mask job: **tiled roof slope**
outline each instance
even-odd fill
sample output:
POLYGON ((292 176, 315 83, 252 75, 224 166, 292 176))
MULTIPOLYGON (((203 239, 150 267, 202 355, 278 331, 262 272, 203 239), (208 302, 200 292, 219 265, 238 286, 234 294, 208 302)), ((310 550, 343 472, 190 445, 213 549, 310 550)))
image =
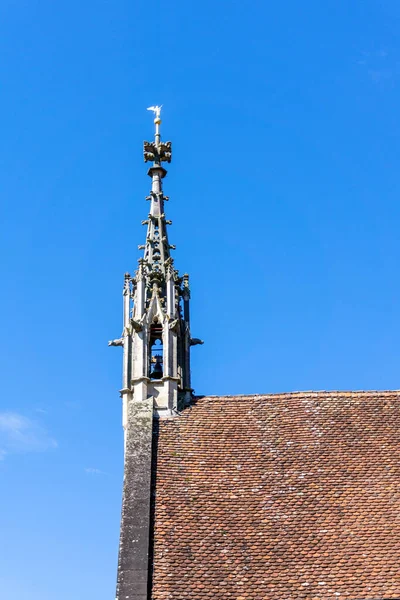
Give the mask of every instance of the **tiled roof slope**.
POLYGON ((177 418, 160 422, 159 431, 155 520, 153 600, 215 599, 256 600, 338 599, 369 600, 400 597, 400 392, 308 392, 262 396, 202 397, 177 418))

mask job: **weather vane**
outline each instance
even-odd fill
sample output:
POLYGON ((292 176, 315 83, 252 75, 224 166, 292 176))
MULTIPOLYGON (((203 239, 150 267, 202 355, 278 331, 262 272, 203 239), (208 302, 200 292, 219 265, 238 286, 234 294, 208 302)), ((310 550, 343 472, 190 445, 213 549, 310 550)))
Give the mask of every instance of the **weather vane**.
POLYGON ((162 107, 162 104, 161 106, 155 105, 157 106, 151 106, 146 109, 154 112, 155 116, 155 122, 158 120, 160 120, 160 115, 162 107))

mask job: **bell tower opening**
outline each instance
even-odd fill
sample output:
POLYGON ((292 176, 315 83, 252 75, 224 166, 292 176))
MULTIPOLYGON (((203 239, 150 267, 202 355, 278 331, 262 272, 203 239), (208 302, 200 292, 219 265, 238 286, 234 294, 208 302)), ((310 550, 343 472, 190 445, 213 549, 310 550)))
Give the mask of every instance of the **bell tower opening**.
POLYGON ((151 326, 150 331, 150 341, 149 364, 149 375, 150 379, 157 380, 163 378, 163 345, 162 338, 163 330, 162 326, 158 321, 156 316, 155 321, 151 326))

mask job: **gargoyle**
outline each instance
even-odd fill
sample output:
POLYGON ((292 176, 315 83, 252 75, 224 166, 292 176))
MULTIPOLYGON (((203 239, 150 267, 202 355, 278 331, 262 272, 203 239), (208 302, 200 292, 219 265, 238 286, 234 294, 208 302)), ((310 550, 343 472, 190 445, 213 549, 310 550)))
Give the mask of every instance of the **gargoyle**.
POLYGON ((200 345, 204 344, 204 341, 198 338, 190 338, 190 346, 200 345))
POLYGON ((131 318, 130 322, 134 330, 138 333, 138 332, 142 331, 143 327, 141 323, 132 319, 131 318))
POLYGON ((123 346, 124 344, 124 342, 123 338, 119 338, 119 339, 112 340, 108 342, 108 346, 123 346))

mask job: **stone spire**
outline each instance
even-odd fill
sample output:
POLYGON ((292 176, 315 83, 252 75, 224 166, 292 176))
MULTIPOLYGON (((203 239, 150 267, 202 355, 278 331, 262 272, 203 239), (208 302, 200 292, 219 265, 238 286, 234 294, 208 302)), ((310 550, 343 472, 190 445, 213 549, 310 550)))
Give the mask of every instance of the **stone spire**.
POLYGON ((192 392, 190 374, 190 347, 202 341, 190 337, 189 303, 190 299, 189 277, 186 273, 182 278, 175 268, 171 252, 175 247, 168 241, 168 226, 172 223, 165 217, 165 204, 169 198, 164 195, 162 182, 167 172, 162 164, 171 162, 172 151, 171 142, 162 142, 160 131, 161 120, 160 115, 161 107, 154 106, 147 109, 154 112, 155 135, 153 142, 144 141, 144 161, 152 163, 147 172, 152 181, 150 194, 146 199, 150 204, 149 216, 141 223, 147 226, 146 242, 138 248, 144 251, 134 278, 126 273, 123 291, 124 315, 123 334, 121 339, 112 341, 109 345, 122 345, 124 350, 123 367, 123 383, 121 394, 123 399, 124 429, 127 425, 128 403, 153 397, 154 409, 159 416, 174 416, 181 407, 190 400, 192 392))
POLYGON ((192 394, 190 379, 190 346, 203 342, 190 336, 189 308, 190 295, 188 274, 180 277, 174 266, 170 251, 174 248, 168 241, 167 227, 171 222, 165 219, 164 205, 168 198, 163 194, 162 181, 167 172, 162 164, 171 161, 171 142, 161 142, 160 129, 160 106, 150 108, 155 114, 155 137, 153 142, 144 142, 144 160, 152 163, 148 171, 152 181, 151 191, 147 199, 151 203, 148 218, 142 223, 148 226, 145 245, 138 247, 144 251, 134 278, 126 272, 123 289, 123 332, 121 338, 108 343, 113 346, 123 346, 123 384, 122 388, 124 440, 124 478, 116 600, 148 600, 151 596, 151 548, 152 528, 151 503, 152 462, 155 456, 153 431, 154 417, 174 417, 185 403, 189 402, 192 394))
POLYGON ((169 252, 175 247, 169 245, 167 227, 171 222, 165 219, 164 205, 168 198, 163 193, 162 182, 167 173, 162 163, 171 162, 171 142, 162 142, 160 134, 160 106, 149 107, 155 114, 155 136, 152 142, 144 142, 144 161, 152 163, 147 173, 152 179, 151 191, 147 199, 150 203, 148 218, 142 223, 147 226, 146 243, 138 248, 144 250, 134 277, 126 272, 123 289, 123 332, 121 338, 108 343, 114 346, 123 346, 123 382, 121 393, 123 404, 124 450, 124 478, 116 600, 148 600, 151 596, 152 513, 151 508, 152 465, 156 455, 155 447, 154 418, 173 417, 190 401, 192 393, 190 378, 190 347, 203 341, 190 337, 189 305, 190 295, 188 274, 180 277, 169 252))

